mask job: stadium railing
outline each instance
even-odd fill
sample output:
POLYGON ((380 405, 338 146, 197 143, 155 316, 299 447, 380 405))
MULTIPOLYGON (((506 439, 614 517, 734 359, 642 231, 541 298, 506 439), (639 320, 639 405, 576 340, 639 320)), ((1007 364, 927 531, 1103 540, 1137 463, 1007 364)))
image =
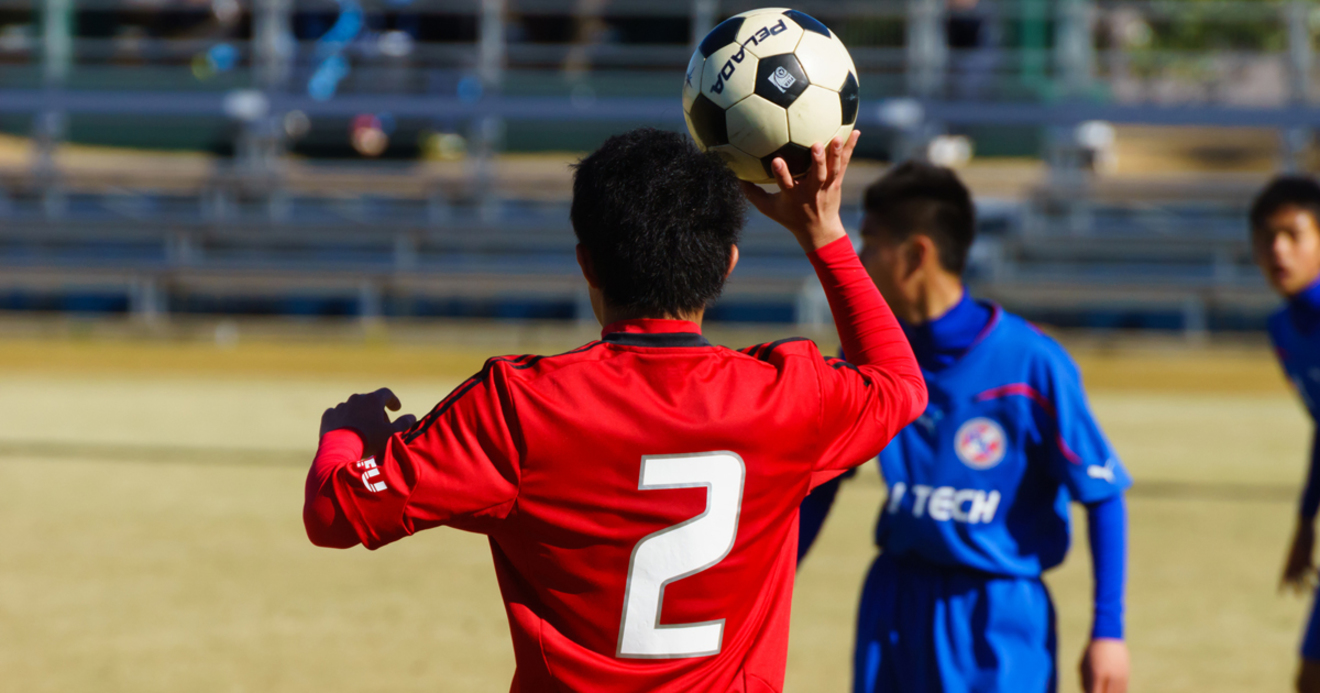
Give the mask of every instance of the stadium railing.
MULTIPOLYGON (((564 182, 514 181, 500 175, 499 148, 557 131, 555 142, 589 142, 610 128, 646 123, 682 128, 672 76, 685 65, 693 41, 722 17, 757 5, 733 1, 577 3, 560 0, 416 0, 410 3, 216 0, 200 15, 173 1, 143 7, 116 0, 0 0, 0 126, 33 136, 32 161, 0 173, 0 262, 11 291, 71 291, 79 285, 114 286, 145 314, 180 305, 190 292, 318 293, 341 297, 369 316, 401 295, 493 299, 509 294, 578 301, 563 204, 527 204, 523 199, 564 199, 564 182), (143 167, 98 172, 63 166, 57 153, 67 136, 151 144, 181 130, 224 154, 190 176, 143 167), (428 167, 367 161, 347 146, 350 120, 365 115, 393 120, 392 143, 448 139, 466 145, 465 161, 428 167), (343 57, 348 73, 319 81, 338 59, 343 57), (356 159, 325 164, 326 151, 356 159), (586 139, 562 134, 586 126, 586 139), (312 86, 333 82, 329 95, 312 86)), ((813 0, 794 4, 833 25, 847 41, 862 73, 866 99, 859 121, 895 156, 925 155, 932 138, 969 129, 1026 128, 1049 134, 1044 153, 1053 170, 1032 194, 1009 203, 978 250, 977 289, 1026 311, 1171 310, 1195 333, 1220 311, 1259 319, 1265 291, 1248 266, 1241 214, 1250 185, 1208 202, 1191 189, 1114 195, 1075 132, 1084 121, 1279 129, 1284 165, 1299 166, 1320 113, 1311 103, 1315 74, 1308 4, 1241 2, 988 2, 853 2, 813 0), (1236 50, 1218 50, 1229 28, 1236 50)), ((769 233, 748 256, 745 287, 731 286, 730 297, 779 303, 800 320, 823 319, 806 270, 787 260, 792 248, 769 233)), ((406 155, 437 154, 422 144, 406 155)))

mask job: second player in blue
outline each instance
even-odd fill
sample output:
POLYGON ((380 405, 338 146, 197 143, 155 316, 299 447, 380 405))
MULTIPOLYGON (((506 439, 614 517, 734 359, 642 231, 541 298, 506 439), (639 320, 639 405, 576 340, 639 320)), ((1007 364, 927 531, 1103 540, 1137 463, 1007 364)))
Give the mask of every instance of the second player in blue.
MULTIPOLYGON (((1126 553, 1126 511, 1122 494, 1132 481, 1090 412, 1077 367, 1061 346, 1022 318, 970 297, 961 280, 976 227, 971 195, 950 170, 912 162, 896 168, 866 190, 861 260, 902 323, 923 372, 931 400, 923 415, 897 436, 878 459, 889 492, 876 525, 876 542, 881 550, 865 580, 859 611, 854 658, 854 692, 1039 693, 1057 690, 1055 614, 1041 574, 1063 561, 1070 540, 1069 505, 1077 501, 1086 507, 1095 578, 1093 633, 1081 663, 1082 687, 1090 692, 1122 693, 1128 682, 1128 654, 1124 639, 1123 606, 1126 553)), ((800 557, 807 552, 831 506, 837 481, 815 491, 802 505, 800 557)))

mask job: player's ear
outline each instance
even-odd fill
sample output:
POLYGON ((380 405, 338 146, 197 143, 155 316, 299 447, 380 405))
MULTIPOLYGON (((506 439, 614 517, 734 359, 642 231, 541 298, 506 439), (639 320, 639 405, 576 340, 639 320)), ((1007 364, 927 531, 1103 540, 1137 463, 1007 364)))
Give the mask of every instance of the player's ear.
POLYGON ((576 246, 576 258, 585 279, 590 287, 600 289, 600 283, 591 256, 581 243, 576 246))
POLYGON ((903 278, 909 278, 923 268, 929 255, 930 245, 929 238, 922 234, 912 234, 901 246, 899 255, 902 259, 902 274, 903 278))
POLYGON ((740 258, 738 246, 735 244, 731 246, 731 251, 729 265, 725 275, 726 279, 732 274, 740 258))

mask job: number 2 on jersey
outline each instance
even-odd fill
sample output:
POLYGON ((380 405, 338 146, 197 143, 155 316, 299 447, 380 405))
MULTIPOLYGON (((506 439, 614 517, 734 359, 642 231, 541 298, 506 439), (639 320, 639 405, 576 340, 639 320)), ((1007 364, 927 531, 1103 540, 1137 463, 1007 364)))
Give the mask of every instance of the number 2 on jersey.
POLYGON ((706 509, 697 516, 644 537, 633 549, 626 584, 617 655, 621 658, 684 658, 717 654, 721 650, 724 619, 695 623, 660 625, 665 586, 713 567, 724 559, 733 547, 737 532, 746 468, 741 457, 734 452, 720 451, 691 454, 644 456, 642 460, 639 490, 651 490, 705 487, 706 491, 706 509))

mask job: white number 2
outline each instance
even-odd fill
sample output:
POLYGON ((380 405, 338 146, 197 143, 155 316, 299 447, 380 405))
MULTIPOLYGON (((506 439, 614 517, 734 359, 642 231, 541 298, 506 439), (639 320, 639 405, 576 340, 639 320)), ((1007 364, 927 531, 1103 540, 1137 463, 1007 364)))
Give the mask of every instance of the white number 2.
POLYGON ((690 454, 646 456, 642 458, 639 490, 706 487, 706 510, 693 518, 650 534, 639 541, 633 549, 626 584, 617 655, 621 658, 683 658, 717 654, 721 650, 724 619, 697 623, 659 625, 665 588, 668 584, 703 571, 719 563, 732 549, 736 537, 745 476, 745 466, 741 457, 734 452, 721 451, 690 454))

